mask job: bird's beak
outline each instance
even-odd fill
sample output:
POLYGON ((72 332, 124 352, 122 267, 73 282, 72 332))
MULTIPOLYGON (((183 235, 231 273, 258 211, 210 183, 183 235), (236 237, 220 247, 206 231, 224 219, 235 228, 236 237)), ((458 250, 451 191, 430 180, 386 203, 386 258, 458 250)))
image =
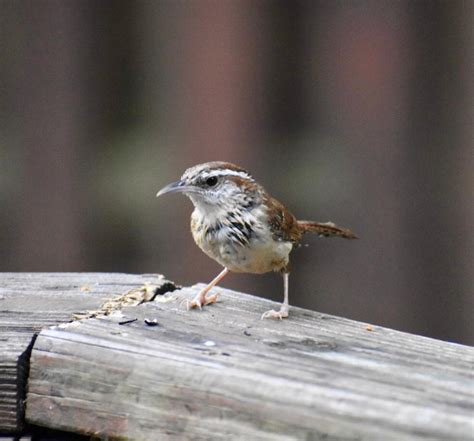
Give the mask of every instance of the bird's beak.
POLYGON ((156 197, 158 197, 167 193, 189 192, 193 190, 195 188, 194 187, 186 185, 184 181, 180 180, 175 182, 174 182, 164 187, 157 193, 156 197))

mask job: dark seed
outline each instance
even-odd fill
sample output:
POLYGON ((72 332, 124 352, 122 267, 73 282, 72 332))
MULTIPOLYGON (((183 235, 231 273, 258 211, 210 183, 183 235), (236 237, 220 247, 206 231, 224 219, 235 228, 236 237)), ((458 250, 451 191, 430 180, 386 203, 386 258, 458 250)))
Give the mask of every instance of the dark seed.
POLYGON ((137 318, 132 318, 134 319, 129 319, 119 322, 119 325, 124 325, 132 323, 138 320, 137 318))

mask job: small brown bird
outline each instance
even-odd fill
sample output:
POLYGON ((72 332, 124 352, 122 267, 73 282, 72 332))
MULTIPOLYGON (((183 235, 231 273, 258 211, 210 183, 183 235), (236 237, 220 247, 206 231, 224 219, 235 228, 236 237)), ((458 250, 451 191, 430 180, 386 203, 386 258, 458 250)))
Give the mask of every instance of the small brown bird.
POLYGON ((157 196, 169 193, 181 192, 190 198, 195 208, 191 217, 191 232, 196 243, 206 254, 224 267, 217 277, 213 280, 187 305, 192 308, 204 306, 216 302, 219 294, 207 295, 210 290, 222 280, 229 271, 258 274, 273 271, 282 272, 284 279, 284 299, 279 311, 271 310, 263 313, 262 318, 287 318, 289 312, 288 289, 289 267, 289 253, 298 246, 304 233, 313 232, 323 236, 334 236, 352 239, 356 237, 349 229, 341 228, 330 222, 324 223, 297 220, 281 203, 269 195, 263 187, 255 181, 247 171, 236 165, 226 162, 210 162, 197 165, 186 170, 180 180, 166 186, 159 191, 157 196))

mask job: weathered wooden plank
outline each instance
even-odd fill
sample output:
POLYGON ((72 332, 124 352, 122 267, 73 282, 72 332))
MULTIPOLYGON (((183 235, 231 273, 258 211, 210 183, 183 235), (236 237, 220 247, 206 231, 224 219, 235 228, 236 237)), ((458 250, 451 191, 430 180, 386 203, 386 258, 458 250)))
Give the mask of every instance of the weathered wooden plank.
MULTIPOLYGON (((164 303, 167 295, 154 302, 125 310, 125 316, 86 320, 42 331, 33 347, 27 404, 27 420, 35 424, 104 437, 122 437, 133 440, 199 440, 238 439, 265 440, 473 440, 473 381, 474 349, 467 347, 416 336, 293 307, 290 319, 282 321, 260 321, 260 314, 274 304, 266 300, 222 289, 222 301, 201 311, 187 311, 177 302, 164 303), (157 319, 158 325, 153 327, 145 325, 144 318, 157 319), (128 318, 138 320, 120 326, 128 318)), ((200 286, 181 290, 177 294, 191 298, 200 286)))
POLYGON ((19 432, 23 425, 23 416, 26 378, 28 373, 29 352, 34 336, 44 327, 70 321, 75 313, 99 308, 107 299, 149 282, 159 285, 169 283, 161 276, 151 275, 100 274, 52 273, 0 273, 0 432, 19 432))

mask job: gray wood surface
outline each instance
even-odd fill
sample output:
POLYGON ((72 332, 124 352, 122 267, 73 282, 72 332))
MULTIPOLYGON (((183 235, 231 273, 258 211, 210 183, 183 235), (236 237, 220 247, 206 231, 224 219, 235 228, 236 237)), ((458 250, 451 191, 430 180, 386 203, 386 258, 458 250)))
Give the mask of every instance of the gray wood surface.
POLYGON ((223 289, 221 301, 202 310, 186 311, 173 296, 191 298, 202 285, 159 296, 157 301, 126 309, 120 314, 98 319, 88 319, 42 331, 36 341, 32 353, 26 418, 31 423, 69 431, 130 440, 218 440, 225 439, 258 440, 398 440, 472 440, 474 435, 473 411, 473 378, 474 352, 472 348, 399 332, 293 307, 289 320, 280 321, 260 320, 261 313, 276 305, 263 299, 223 289), (157 320, 158 326, 146 326, 144 319, 157 320), (138 319, 128 324, 121 324, 129 319, 138 319))
POLYGON ((164 285, 168 282, 162 276, 152 275, 144 275, 69 273, 0 273, 0 432, 18 432, 22 429, 26 379, 28 372, 29 350, 35 335, 44 327, 71 321, 74 315, 84 313, 91 310, 97 311, 105 301, 142 285, 147 282, 164 285))

